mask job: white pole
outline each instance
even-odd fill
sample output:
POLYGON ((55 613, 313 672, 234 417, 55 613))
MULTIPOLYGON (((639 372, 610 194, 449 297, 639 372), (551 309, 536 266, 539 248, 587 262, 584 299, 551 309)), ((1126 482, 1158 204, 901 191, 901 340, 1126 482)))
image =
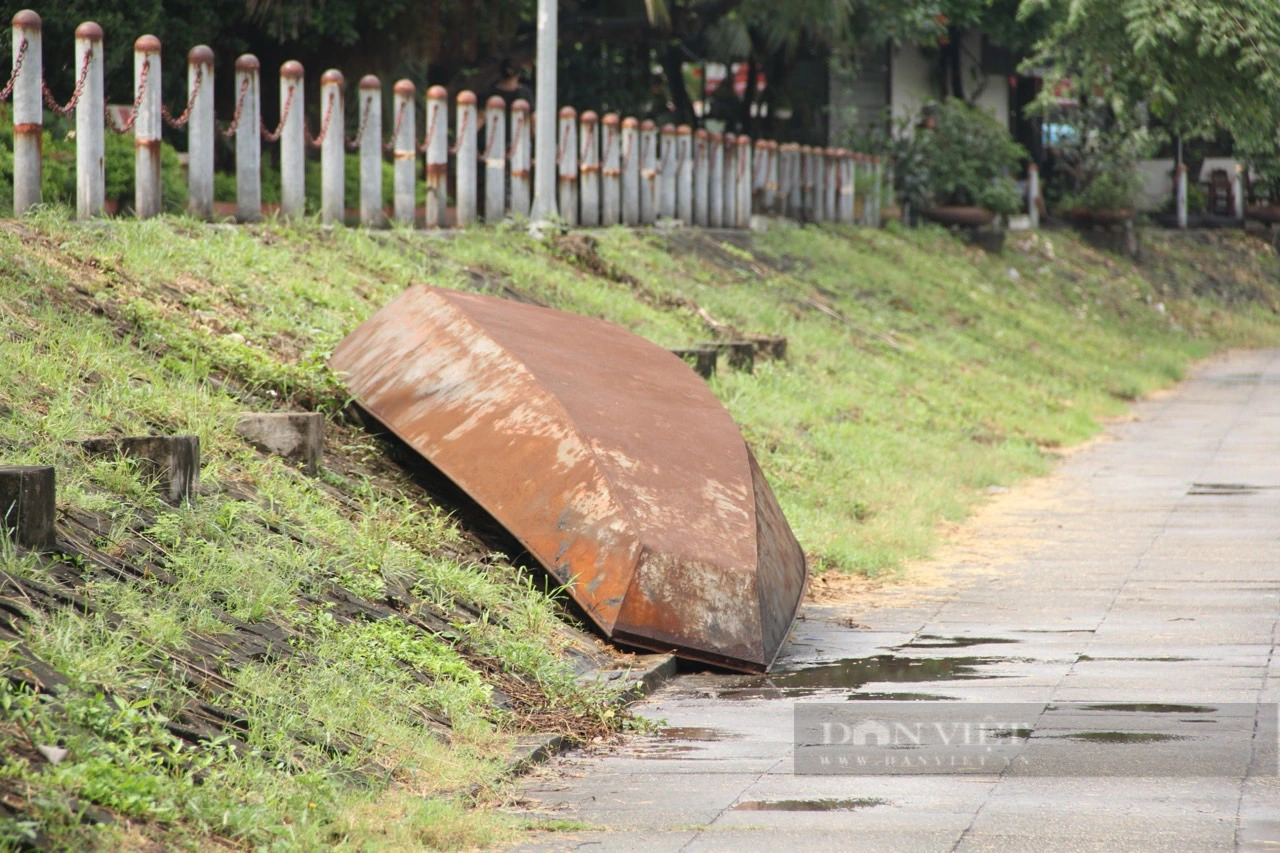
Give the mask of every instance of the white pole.
POLYGON ((657 217, 657 125, 651 120, 646 119, 640 126, 640 201, 639 208, 641 225, 653 225, 657 217))
POLYGON ((321 221, 326 224, 342 224, 345 219, 345 129, 344 78, 341 72, 334 68, 324 72, 321 78, 321 107, 322 121, 328 119, 321 145, 321 221))
POLYGON ((676 146, 677 174, 676 201, 676 216, 687 226, 692 226, 694 222, 694 192, 693 188, 694 174, 694 162, 692 154, 692 128, 685 123, 677 127, 676 146))
POLYGON ((487 223, 498 223, 504 219, 506 203, 506 102, 500 95, 492 95, 486 103, 485 132, 485 152, 483 158, 485 169, 485 197, 484 216, 487 223))
POLYGON ((1244 222, 1246 209, 1246 183, 1243 165, 1236 162, 1232 178, 1233 182, 1234 210, 1235 219, 1244 222))
POLYGON ((750 136, 742 135, 737 138, 737 162, 736 185, 737 189, 736 206, 736 223, 739 228, 749 228, 752 211, 752 190, 753 176, 752 147, 750 136))
POLYGON ((572 106, 565 106, 559 113, 560 125, 559 134, 560 138, 555 167, 559 174, 559 214, 569 226, 576 226, 578 222, 578 153, 577 112, 572 106))
POLYGON ((622 121, 620 162, 622 190, 622 208, 623 224, 633 227, 640 223, 641 193, 640 161, 641 155, 640 124, 636 118, 628 116, 622 121))
POLYGON ((477 218, 477 174, 478 170, 477 131, 477 97, 472 91, 464 90, 458 94, 456 101, 457 107, 456 117, 458 124, 457 157, 455 173, 456 187, 456 226, 462 228, 473 225, 477 218))
POLYGON ((658 217, 666 219, 675 219, 677 212, 677 173, 678 169, 676 145, 677 131, 675 125, 664 125, 661 132, 661 145, 659 173, 659 198, 658 217))
POLYGON ((448 124, 448 95, 445 87, 436 85, 429 88, 427 94, 426 141, 426 179, 427 185, 426 208, 426 226, 441 228, 447 225, 448 124))
POLYGON ((138 218, 145 219, 158 215, 161 210, 161 172, 160 157, 161 123, 161 83, 160 42, 155 36, 145 35, 135 40, 135 99, 144 82, 144 68, 146 73, 145 86, 134 125, 135 145, 135 210, 138 218))
POLYGON ((282 118, 280 134, 281 199, 280 212, 283 218, 297 218, 305 213, 305 168, 306 142, 304 129, 305 107, 304 69, 300 62, 291 60, 283 63, 280 69, 280 109, 289 111, 282 118))
POLYGON ((260 68, 259 62, 255 56, 246 53, 237 59, 235 65, 236 92, 245 91, 240 121, 235 136, 236 164, 237 217, 238 222, 257 222, 261 217, 261 181, 260 68))
POLYGON ((77 203, 77 218, 84 219, 102 216, 105 192, 104 83, 103 31, 97 23, 87 22, 78 26, 75 32, 76 54, 76 69, 82 67, 89 52, 88 68, 80 100, 76 107, 77 203))
POLYGON ((709 199, 708 214, 709 226, 713 228, 721 228, 724 224, 724 179, 725 149, 724 136, 719 133, 711 133, 709 137, 710 155, 709 182, 709 199))
POLYGON ((709 151, 709 133, 700 127, 693 135, 693 224, 699 227, 707 227, 709 220, 709 182, 710 174, 709 151))
POLYGON ((581 116, 581 137, 579 149, 579 175, 580 221, 583 226, 596 226, 600 224, 600 173, 599 150, 599 121, 597 113, 588 109, 581 116))
POLYGON ((1176 170, 1176 207, 1178 228, 1184 230, 1188 228, 1188 205, 1187 168, 1185 163, 1179 163, 1176 170))
POLYGON ((32 10, 21 10, 12 18, 13 68, 16 72, 12 93, 13 101, 14 144, 14 190, 13 199, 15 215, 20 215, 41 202, 43 113, 42 92, 42 24, 40 16, 32 10))
POLYGON ((537 0, 537 19, 536 118, 537 122, 535 190, 531 218, 535 223, 547 223, 557 215, 556 204, 557 177, 556 172, 556 147, 558 27, 558 0, 537 0))
POLYGON ((379 227, 384 224, 382 171, 382 101, 380 79, 374 75, 364 75, 358 85, 359 94, 357 118, 359 130, 360 223, 366 227, 379 227))
POLYGON ((1028 198, 1028 213, 1031 230, 1038 229, 1040 223, 1039 206, 1038 202, 1040 193, 1039 188, 1039 173, 1037 164, 1031 163, 1028 168, 1027 194, 1028 198))
POLYGON ((620 224, 622 215, 621 156, 622 141, 621 137, 620 116, 615 113, 607 113, 602 119, 603 135, 602 174, 603 182, 602 224, 607 227, 620 224))
POLYGON ((737 178, 738 174, 737 157, 737 138, 735 134, 726 133, 724 137, 724 158, 723 177, 724 181, 721 187, 723 227, 728 228, 736 228, 737 220, 737 178))
POLYGON ((526 100, 518 99, 512 104, 511 111, 513 127, 512 133, 511 182, 511 207, 513 214, 523 217, 528 217, 530 212, 531 196, 530 177, 531 179, 532 121, 530 114, 530 106, 526 100))
POLYGON ((395 221, 399 224, 412 227, 416 221, 416 88, 411 80, 401 79, 393 85, 393 106, 396 125, 393 129, 393 213, 395 221))
POLYGON ((214 53, 208 46, 198 45, 190 50, 188 56, 188 90, 193 91, 199 86, 192 103, 188 126, 188 212, 195 217, 209 221, 213 217, 215 128, 214 107, 214 53))

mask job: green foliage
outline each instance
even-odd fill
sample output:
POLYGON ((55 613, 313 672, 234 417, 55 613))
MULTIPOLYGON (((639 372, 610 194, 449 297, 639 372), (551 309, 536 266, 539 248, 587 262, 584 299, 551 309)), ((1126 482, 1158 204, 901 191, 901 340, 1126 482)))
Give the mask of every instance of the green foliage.
POLYGON ((1064 210, 1080 209, 1096 211, 1131 209, 1142 185, 1138 169, 1140 160, 1153 154, 1160 138, 1129 114, 1115 111, 1103 100, 1068 106, 1041 100, 1035 106, 1047 120, 1070 130, 1062 133, 1054 146, 1057 179, 1061 185, 1050 188, 1050 193, 1060 198, 1059 206, 1064 210))
POLYGON ((917 127, 916 134, 919 138, 907 144, 904 165, 912 176, 920 175, 922 185, 912 190, 917 197, 927 194, 935 205, 974 205, 987 208, 1006 215, 1018 212, 1022 208, 1021 200, 1010 174, 1026 156, 1025 150, 1013 140, 991 113, 954 98, 947 98, 933 112, 935 127, 917 127))

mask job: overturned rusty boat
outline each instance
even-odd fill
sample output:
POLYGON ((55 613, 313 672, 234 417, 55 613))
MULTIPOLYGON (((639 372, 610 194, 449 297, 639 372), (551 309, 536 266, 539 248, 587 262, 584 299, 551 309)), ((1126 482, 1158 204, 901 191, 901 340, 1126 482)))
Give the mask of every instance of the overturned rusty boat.
POLYGON ((605 634, 623 643, 746 671, 767 671, 787 637, 802 598, 806 577, 805 556, 736 424, 703 382, 680 358, 626 330, 598 320, 476 294, 415 285, 386 306, 342 342, 330 360, 362 407, 465 491, 512 534, 570 593, 605 634))

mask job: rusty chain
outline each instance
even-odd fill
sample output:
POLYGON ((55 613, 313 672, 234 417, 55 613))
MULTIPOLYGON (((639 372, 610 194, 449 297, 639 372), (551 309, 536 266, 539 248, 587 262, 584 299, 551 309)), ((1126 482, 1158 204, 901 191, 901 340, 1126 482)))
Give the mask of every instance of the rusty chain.
POLYGON ((296 88, 296 84, 290 84, 281 112, 281 116, 277 127, 272 131, 268 131, 264 128, 260 128, 262 136, 267 142, 273 143, 279 141, 281 137, 294 100, 296 88))
POLYGON ((304 137, 310 146, 317 149, 321 147, 327 135, 331 122, 332 114, 336 99, 336 92, 330 91, 325 113, 323 118, 318 136, 313 137, 304 121, 304 137))
POLYGON ((747 156, 740 151, 745 150, 750 150, 745 146, 741 146, 740 149, 737 160, 737 177, 740 182, 745 175, 747 167, 747 156))
POLYGON ((481 157, 479 158, 480 162, 487 163, 491 156, 496 139, 497 117, 487 130, 487 142, 485 151, 481 157))
POLYGON ((162 119, 171 127, 177 129, 186 125, 189 121, 203 83, 203 66, 198 66, 196 70, 196 76, 188 102, 182 113, 176 118, 172 117, 166 105, 161 107, 162 119))
POLYGON ((410 102, 406 98, 401 104, 396 116, 391 136, 389 142, 383 145, 384 151, 390 152, 394 151, 403 125, 403 121, 410 102))
POLYGON ((631 160, 636 136, 636 132, 634 130, 629 136, 627 143, 623 148, 621 155, 621 169, 626 170, 631 160))
POLYGON ((449 155, 456 155, 459 151, 464 141, 470 116, 470 111, 464 111, 462 114, 462 119, 459 126, 455 144, 448 149, 449 155))
POLYGON ((242 80, 235 110, 231 121, 227 128, 221 132, 223 137, 228 138, 234 136, 237 132, 243 116, 243 109, 249 88, 251 79, 247 74, 242 80))
POLYGON ((52 111, 61 116, 68 116, 74 111, 82 96, 93 54, 93 48, 91 44, 86 51, 82 67, 70 100, 65 106, 59 105, 54 97, 47 81, 42 81, 42 92, 45 104, 52 111))
POLYGON ((347 149, 353 151, 358 149, 364 137, 371 114, 374 96, 370 95, 366 96, 364 109, 356 136, 353 138, 346 138, 344 133, 345 144, 347 149))
POLYGON ((757 156, 754 164, 753 185, 762 185, 766 178, 768 156, 767 151, 764 156, 757 156))
POLYGON ((430 115, 428 119, 426 137, 422 145, 417 148, 421 152, 427 152, 434 137, 440 105, 437 103, 433 103, 430 115))
POLYGON ((593 124, 589 124, 583 139, 579 147, 579 167, 587 160, 587 153, 591 150, 596 126, 593 124))
POLYGON ((28 49, 28 41, 25 36, 21 41, 14 61, 10 78, 2 90, 0 88, 0 102, 7 101, 13 90, 15 84, 20 74, 28 49))
POLYGON ((563 159, 567 153, 567 147, 566 143, 568 139, 568 134, 567 130, 560 135, 556 161, 557 168, 562 165, 563 159))
POLYGON ((608 162, 612 147, 615 135, 611 126, 606 128, 606 133, 600 162, 602 165, 608 162))
POLYGON ((515 152, 519 143, 524 124, 525 117, 522 112, 516 119, 512 135, 512 142, 506 153, 506 159, 510 161, 514 159, 515 152))
POLYGON ((114 132, 122 135, 128 133, 134 126, 138 116, 141 103, 145 95, 151 67, 151 61, 149 55, 145 60, 139 76, 138 88, 130 116, 122 127, 116 127, 109 109, 104 106, 104 111, 107 127, 114 132))

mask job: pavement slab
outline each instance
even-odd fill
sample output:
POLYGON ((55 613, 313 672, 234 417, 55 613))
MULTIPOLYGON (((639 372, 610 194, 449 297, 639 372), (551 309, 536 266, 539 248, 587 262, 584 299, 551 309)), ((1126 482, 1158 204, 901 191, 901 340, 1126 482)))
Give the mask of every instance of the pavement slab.
POLYGON ((1112 426, 1101 440, 1066 458, 1052 476, 997 496, 920 577, 806 607, 773 673, 756 677, 704 671, 686 672, 634 708, 654 730, 555 758, 522 780, 510 810, 528 817, 580 822, 581 830, 530 833, 520 845, 526 850, 661 851, 1161 851, 1280 851, 1280 749, 1276 731, 1280 678, 1280 350, 1230 353, 1206 363, 1176 390, 1135 406, 1132 420, 1112 426), (994 758, 945 774, 911 761, 938 747, 927 721, 962 719, 986 705, 1025 713, 978 747, 994 758), (854 743, 896 760, 873 774, 852 761, 813 764, 814 728, 796 728, 816 712, 859 722, 854 743))

